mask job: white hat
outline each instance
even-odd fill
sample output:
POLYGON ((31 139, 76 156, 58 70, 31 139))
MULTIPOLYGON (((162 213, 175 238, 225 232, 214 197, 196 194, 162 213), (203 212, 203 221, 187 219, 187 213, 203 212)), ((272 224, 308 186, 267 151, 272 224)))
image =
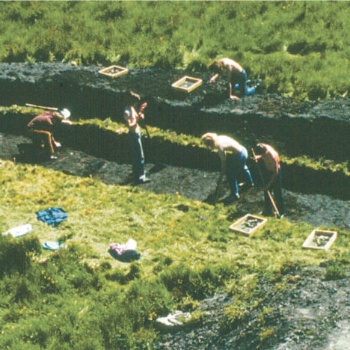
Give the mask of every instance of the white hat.
POLYGON ((71 114, 69 110, 65 108, 61 110, 59 110, 59 113, 64 117, 62 118, 67 119, 69 118, 71 114))

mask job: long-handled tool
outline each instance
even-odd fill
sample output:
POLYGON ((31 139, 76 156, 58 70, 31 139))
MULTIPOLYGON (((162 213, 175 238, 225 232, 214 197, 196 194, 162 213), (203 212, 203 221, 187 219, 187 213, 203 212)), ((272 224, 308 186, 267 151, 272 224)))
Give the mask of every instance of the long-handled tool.
MULTIPOLYGON (((280 218, 281 218, 281 216, 278 209, 276 204, 272 196, 270 191, 267 188, 266 192, 268 195, 274 210, 277 217, 280 218)), ((264 185, 264 181, 262 173, 260 167, 258 163, 258 160, 256 159, 256 155, 253 148, 252 147, 252 151, 254 158, 254 159, 257 165, 259 174, 262 184, 263 187, 264 185)))
POLYGON ((50 107, 38 105, 26 103, 25 105, 28 107, 38 108, 41 109, 54 111, 58 111, 58 108, 54 107, 50 107))

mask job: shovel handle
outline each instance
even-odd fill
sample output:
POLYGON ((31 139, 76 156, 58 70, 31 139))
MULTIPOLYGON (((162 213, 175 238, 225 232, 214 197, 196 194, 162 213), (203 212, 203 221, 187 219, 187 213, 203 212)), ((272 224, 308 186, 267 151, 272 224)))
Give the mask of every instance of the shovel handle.
POLYGON ((28 103, 24 104, 28 107, 43 109, 45 110, 58 111, 58 108, 54 107, 50 107, 38 105, 28 103))

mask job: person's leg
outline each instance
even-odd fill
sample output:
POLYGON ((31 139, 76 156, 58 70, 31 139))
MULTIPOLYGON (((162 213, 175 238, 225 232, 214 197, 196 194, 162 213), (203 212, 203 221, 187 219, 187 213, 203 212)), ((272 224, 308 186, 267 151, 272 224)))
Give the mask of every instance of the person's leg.
POLYGON ((248 78, 245 70, 243 70, 242 73, 242 81, 243 79, 241 86, 242 84, 242 94, 247 96, 251 95, 255 93, 256 89, 254 86, 249 88, 248 89, 247 82, 248 78))
POLYGON ((41 130, 34 130, 34 134, 36 134, 38 138, 43 136, 46 141, 47 144, 50 150, 51 155, 55 154, 54 153, 54 147, 52 141, 52 135, 49 131, 41 130))
POLYGON ((277 207, 280 215, 284 215, 285 211, 284 200, 282 190, 282 172, 280 168, 279 171, 279 172, 276 180, 273 186, 274 196, 276 204, 277 207))
POLYGON ((233 155, 229 154, 228 156, 227 154, 226 165, 226 176, 230 190, 230 198, 234 199, 238 199, 239 198, 239 194, 238 177, 241 167, 240 166, 240 156, 239 154, 235 154, 233 155))
POLYGON ((138 182, 144 175, 144 156, 142 144, 141 139, 141 135, 130 131, 129 133, 129 137, 131 153, 132 170, 135 182, 138 182))
POLYGON ((254 185, 253 179, 249 169, 246 163, 247 163, 248 157, 248 152, 246 148, 243 148, 243 149, 240 155, 240 158, 242 170, 245 178, 244 180, 249 182, 250 187, 254 185))
POLYGON ((269 216, 273 214, 273 207, 269 196, 267 192, 268 191, 264 191, 264 204, 263 215, 269 216))

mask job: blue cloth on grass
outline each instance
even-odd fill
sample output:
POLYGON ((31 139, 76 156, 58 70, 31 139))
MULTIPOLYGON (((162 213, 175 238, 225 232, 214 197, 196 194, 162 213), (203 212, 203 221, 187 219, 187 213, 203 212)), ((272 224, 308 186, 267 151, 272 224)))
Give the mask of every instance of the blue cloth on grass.
POLYGON ((61 222, 67 220, 68 215, 67 214, 61 207, 54 208, 52 207, 47 209, 38 211, 36 213, 38 221, 39 220, 43 221, 43 222, 53 226, 54 227, 58 226, 61 222))

